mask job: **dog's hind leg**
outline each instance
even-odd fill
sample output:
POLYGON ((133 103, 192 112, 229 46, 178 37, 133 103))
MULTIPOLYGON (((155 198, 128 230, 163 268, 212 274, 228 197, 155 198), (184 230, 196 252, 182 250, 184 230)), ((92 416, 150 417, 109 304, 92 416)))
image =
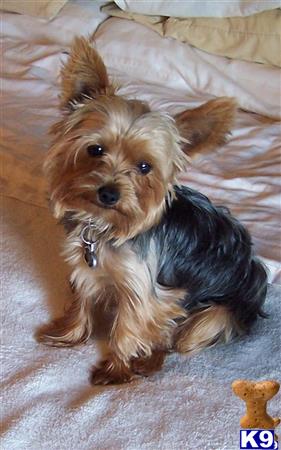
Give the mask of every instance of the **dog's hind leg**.
POLYGON ((230 340, 233 335, 237 334, 231 312, 226 307, 218 305, 213 305, 203 309, 199 310, 190 314, 186 320, 179 326, 175 333, 174 346, 175 351, 182 353, 195 353, 206 347, 212 346, 219 342, 226 342, 230 340))

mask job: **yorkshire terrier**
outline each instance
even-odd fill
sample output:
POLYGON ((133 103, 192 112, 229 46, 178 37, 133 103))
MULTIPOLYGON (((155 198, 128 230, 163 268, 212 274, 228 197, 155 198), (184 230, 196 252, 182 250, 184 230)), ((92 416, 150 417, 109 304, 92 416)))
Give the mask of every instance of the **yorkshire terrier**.
POLYGON ((93 384, 102 384, 127 382, 141 375, 145 376, 160 369, 166 354, 173 351, 190 354, 249 330, 258 315, 263 316, 262 306, 266 295, 267 281, 266 271, 260 261, 253 255, 251 239, 245 228, 223 207, 214 206, 204 195, 178 184, 177 177, 194 153, 210 150, 222 144, 232 125, 236 109, 234 99, 222 98, 212 100, 193 110, 186 110, 173 117, 167 114, 151 111, 147 103, 118 95, 118 90, 109 80, 104 62, 86 38, 76 38, 67 61, 61 71, 62 83, 61 106, 63 117, 52 129, 55 137, 45 162, 45 170, 49 183, 50 201, 56 218, 65 224, 67 234, 65 252, 66 259, 72 267, 71 283, 74 287, 74 298, 64 317, 56 320, 38 335, 39 341, 52 346, 71 346, 88 341, 91 336, 103 337, 107 344, 107 357, 93 370, 91 378, 93 384))

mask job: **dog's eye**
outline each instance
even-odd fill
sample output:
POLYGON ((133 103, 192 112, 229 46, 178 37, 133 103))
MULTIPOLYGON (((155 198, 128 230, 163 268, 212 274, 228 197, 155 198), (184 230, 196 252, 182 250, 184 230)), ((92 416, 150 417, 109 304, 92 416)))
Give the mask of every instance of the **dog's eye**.
POLYGON ((139 163, 138 163, 137 167, 138 167, 139 172, 144 175, 148 174, 152 169, 152 166, 148 163, 144 161, 143 161, 139 163))
POLYGON ((90 145, 87 147, 87 151, 90 156, 102 156, 104 152, 104 148, 100 145, 98 144, 94 144, 96 145, 90 145))

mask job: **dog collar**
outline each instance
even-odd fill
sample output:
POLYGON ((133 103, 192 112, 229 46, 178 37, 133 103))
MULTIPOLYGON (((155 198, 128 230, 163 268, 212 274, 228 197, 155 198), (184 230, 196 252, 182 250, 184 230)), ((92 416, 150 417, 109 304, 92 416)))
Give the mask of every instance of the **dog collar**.
POLYGON ((84 249, 84 259, 87 264, 90 268, 96 268, 98 264, 97 251, 97 240, 92 240, 92 237, 91 239, 93 229, 95 228, 93 223, 90 218, 88 223, 82 230, 80 236, 84 249))

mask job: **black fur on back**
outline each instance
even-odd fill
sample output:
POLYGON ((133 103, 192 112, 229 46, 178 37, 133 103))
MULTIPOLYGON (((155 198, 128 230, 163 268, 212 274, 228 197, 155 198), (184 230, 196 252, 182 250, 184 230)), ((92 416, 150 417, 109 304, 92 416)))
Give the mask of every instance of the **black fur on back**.
POLYGON ((247 331, 258 315, 264 316, 262 308, 266 295, 267 287, 267 274, 262 264, 253 254, 251 238, 245 227, 236 220, 225 207, 215 206, 202 194, 184 186, 175 188, 176 198, 168 208, 160 223, 156 226, 134 239, 133 244, 144 258, 150 244, 151 238, 155 242, 158 259, 158 283, 168 287, 186 288, 188 292, 184 302, 184 307, 189 311, 201 309, 214 304, 224 305, 231 311, 238 327, 247 331))

